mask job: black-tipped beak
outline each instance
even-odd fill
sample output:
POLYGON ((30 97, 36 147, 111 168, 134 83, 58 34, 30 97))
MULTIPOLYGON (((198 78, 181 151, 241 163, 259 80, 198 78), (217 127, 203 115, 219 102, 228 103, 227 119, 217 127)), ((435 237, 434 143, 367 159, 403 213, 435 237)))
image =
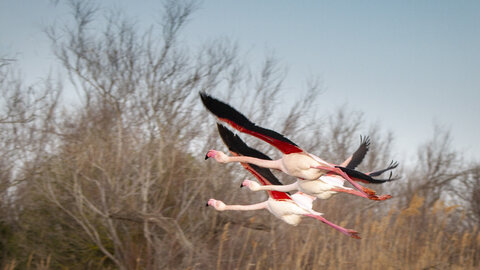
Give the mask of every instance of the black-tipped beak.
POLYGON ((242 182, 240 185, 240 188, 243 188, 242 182))
POLYGON ((209 205, 207 201, 206 206, 207 208, 209 205))
POLYGON ((208 157, 208 152, 205 156, 205 160, 206 160, 210 157, 208 157))

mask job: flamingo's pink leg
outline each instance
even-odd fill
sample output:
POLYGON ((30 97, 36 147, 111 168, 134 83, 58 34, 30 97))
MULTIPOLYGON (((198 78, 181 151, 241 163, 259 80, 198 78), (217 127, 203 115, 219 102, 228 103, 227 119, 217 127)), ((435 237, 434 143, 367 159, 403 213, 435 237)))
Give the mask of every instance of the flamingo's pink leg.
POLYGON ((342 192, 358 196, 366 198, 369 198, 365 194, 357 190, 346 189, 342 188, 332 188, 331 191, 340 192, 342 192))
POLYGON ((367 188, 360 185, 354 181, 344 172, 341 169, 333 167, 321 166, 315 166, 311 168, 314 168, 333 172, 341 176, 349 182, 357 189, 367 198, 374 200, 378 200, 378 198, 375 194, 375 191, 372 190, 367 188))
POLYGON ((362 193, 356 190, 345 189, 339 188, 334 188, 330 190, 333 191, 338 192, 342 192, 358 196, 371 199, 372 200, 380 200, 378 201, 386 200, 392 198, 392 196, 390 195, 372 196, 368 197, 366 196, 362 193))
POLYGON ((307 216, 317 219, 326 224, 339 231, 344 234, 357 239, 361 239, 358 232, 353 230, 344 228, 329 221, 323 217, 319 215, 309 214, 304 215, 307 216))

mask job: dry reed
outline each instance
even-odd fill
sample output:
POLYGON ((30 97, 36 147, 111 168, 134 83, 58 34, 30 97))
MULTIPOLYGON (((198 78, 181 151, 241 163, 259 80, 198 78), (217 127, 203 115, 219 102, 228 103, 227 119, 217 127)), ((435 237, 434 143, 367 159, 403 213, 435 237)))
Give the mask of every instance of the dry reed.
POLYGON ((362 240, 353 240, 313 220, 306 219, 297 227, 288 226, 277 220, 272 220, 272 228, 269 233, 239 226, 229 238, 225 237, 231 229, 226 224, 220 232, 217 265, 217 269, 408 269, 477 269, 480 265, 480 234, 477 228, 467 231, 456 231, 448 221, 455 219, 456 210, 439 202, 429 209, 425 208, 423 197, 414 195, 407 207, 399 210, 395 205, 383 215, 376 216, 371 210, 354 219, 343 223, 354 224, 354 228, 360 231, 362 240), (230 254, 221 259, 223 254, 230 254), (232 249, 226 253, 225 249, 232 249))

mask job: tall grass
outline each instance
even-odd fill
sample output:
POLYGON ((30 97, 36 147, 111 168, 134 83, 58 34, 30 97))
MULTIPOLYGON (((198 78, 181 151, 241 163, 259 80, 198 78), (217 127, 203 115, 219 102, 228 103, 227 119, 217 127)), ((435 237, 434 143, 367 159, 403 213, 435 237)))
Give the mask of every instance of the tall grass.
MULTIPOLYGON (((269 231, 252 230, 241 226, 223 226, 223 230, 218 232, 218 247, 224 252, 218 252, 217 269, 409 269, 477 269, 480 265, 480 234, 477 227, 469 231, 458 231, 448 225, 450 220, 456 214, 455 210, 440 203, 429 209, 423 209, 423 198, 415 195, 407 208, 399 209, 394 205, 386 215, 375 215, 372 209, 360 217, 340 223, 356 229, 361 232, 362 240, 355 240, 347 237, 314 220, 305 219, 299 227, 292 227, 273 220, 269 231)), ((462 222, 461 217, 458 222, 462 222)))

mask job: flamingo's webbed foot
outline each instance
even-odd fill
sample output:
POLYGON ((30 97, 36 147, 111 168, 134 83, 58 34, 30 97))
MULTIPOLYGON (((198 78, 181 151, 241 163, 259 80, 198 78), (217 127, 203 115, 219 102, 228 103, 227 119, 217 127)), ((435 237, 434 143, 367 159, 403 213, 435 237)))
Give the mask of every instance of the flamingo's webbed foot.
POLYGON ((361 237, 360 237, 358 232, 354 230, 348 229, 347 229, 345 233, 347 235, 353 238, 357 239, 361 239, 361 237))
POLYGON ((370 196, 374 196, 376 193, 377 192, 373 190, 362 186, 360 184, 359 186, 361 187, 362 191, 366 193, 366 194, 370 196))
POLYGON ((383 195, 379 196, 375 195, 370 196, 368 198, 372 200, 382 201, 385 200, 392 198, 392 196, 390 195, 383 195))

